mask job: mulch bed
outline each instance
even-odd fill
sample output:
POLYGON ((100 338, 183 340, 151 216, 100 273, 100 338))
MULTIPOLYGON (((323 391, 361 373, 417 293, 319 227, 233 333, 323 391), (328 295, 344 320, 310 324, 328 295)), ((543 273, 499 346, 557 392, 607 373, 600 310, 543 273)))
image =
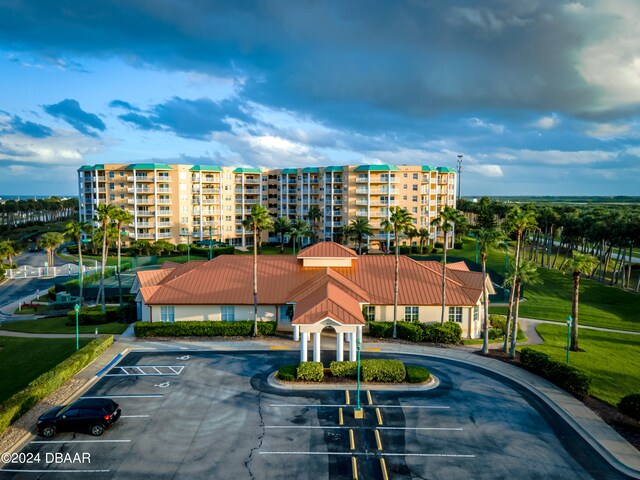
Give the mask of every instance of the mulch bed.
MULTIPOLYGON (((617 408, 593 397, 588 397, 582 402, 627 441, 637 449, 640 450, 640 422, 620 413, 617 408)), ((488 357, 519 366, 519 352, 516 352, 516 359, 509 359, 507 353, 500 350, 489 350, 488 357)), ((479 356, 482 353, 478 352, 479 356)))

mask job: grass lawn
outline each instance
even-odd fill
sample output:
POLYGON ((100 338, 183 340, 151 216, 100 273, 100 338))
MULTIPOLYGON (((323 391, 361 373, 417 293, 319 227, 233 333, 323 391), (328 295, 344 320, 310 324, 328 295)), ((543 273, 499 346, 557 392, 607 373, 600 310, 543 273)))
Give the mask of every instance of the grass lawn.
POLYGON ((14 314, 19 315, 45 314, 51 311, 52 307, 48 305, 38 305, 37 308, 28 307, 24 306, 20 309, 15 310, 14 314))
MULTIPOLYGON (((570 364, 592 375, 592 395, 614 406, 625 395, 633 393, 640 393, 640 338, 634 335, 585 330, 580 330, 579 345, 585 352, 571 352, 570 364)), ((544 345, 532 345, 531 348, 548 354, 556 360, 564 362, 566 358, 566 327, 546 324, 541 324, 536 327, 537 331, 544 340, 544 345)))
MULTIPOLYGON (((463 339, 462 344, 465 345, 483 345, 483 339, 481 338, 479 339, 463 339)), ((527 340, 526 336, 519 326, 518 328, 517 341, 522 342, 527 340)), ((493 339, 489 339, 489 343, 500 343, 504 342, 504 334, 503 336, 493 339)))
MULTIPOLYGON (((30 382, 64 360, 75 351, 75 339, 41 339, 0 337, 0 403, 23 388, 30 382)), ((89 343, 92 339, 80 339, 80 347, 89 343)))
MULTIPOLYGON (((66 326, 67 317, 54 317, 42 319, 21 321, 9 322, 2 322, 2 330, 30 333, 48 333, 59 334, 64 333, 75 334, 75 326, 66 326)), ((109 334, 121 334, 128 326, 128 324, 114 322, 100 325, 79 325, 79 333, 94 333, 97 327, 100 333, 109 334)))

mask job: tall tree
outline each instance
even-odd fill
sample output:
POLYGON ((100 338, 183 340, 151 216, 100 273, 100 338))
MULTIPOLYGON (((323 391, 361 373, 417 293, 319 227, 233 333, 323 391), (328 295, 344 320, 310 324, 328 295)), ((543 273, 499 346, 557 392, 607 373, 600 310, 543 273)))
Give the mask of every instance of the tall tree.
POLYGON ((107 260, 108 238, 109 234, 108 230, 108 226, 116 210, 115 206, 104 204, 99 204, 96 210, 97 219, 100 225, 102 234, 102 258, 99 297, 98 301, 101 303, 102 309, 102 313, 106 311, 105 291, 104 287, 105 271, 107 260))
POLYGON ((13 265, 13 257, 18 254, 18 249, 14 241, 6 240, 1 242, 0 243, 0 261, 2 261, 6 258, 9 262, 9 265, 13 265))
POLYGON ((466 220, 461 212, 449 206, 445 206, 441 211, 438 216, 431 221, 431 225, 441 229, 443 233, 443 261, 442 284, 442 297, 441 324, 443 325, 445 320, 446 300, 446 270, 447 258, 448 236, 456 224, 465 222, 466 220))
POLYGON ((311 226, 312 234, 312 243, 316 243, 318 239, 318 222, 322 219, 322 214, 319 208, 314 205, 309 208, 307 215, 311 226))
POLYGON ((123 306, 122 282, 121 277, 121 257, 122 235, 122 230, 123 226, 131 224, 133 220, 133 215, 129 212, 123 209, 115 209, 112 214, 112 220, 114 220, 117 228, 117 271, 119 295, 119 302, 121 309, 123 306))
POLYGON ((409 246, 409 251, 411 252, 412 245, 413 241, 413 239, 419 236, 418 230, 414 227, 413 222, 405 231, 404 233, 406 234, 408 240, 409 246))
POLYGON ((82 255, 82 236, 90 232, 90 224, 82 221, 71 221, 65 226, 64 235, 69 241, 75 241, 78 251, 78 265, 79 273, 78 271, 79 291, 79 304, 82 305, 83 301, 83 285, 84 277, 82 255))
POLYGON ((572 321, 570 349, 573 351, 578 351, 578 315, 579 297, 580 279, 582 274, 589 275, 593 269, 597 266, 598 262, 596 258, 591 255, 573 251, 572 257, 567 259, 561 266, 561 270, 572 275, 573 281, 572 310, 573 323, 572 321))
POLYGON ((358 245, 358 253, 362 255, 362 245, 364 238, 372 235, 372 230, 369 221, 366 217, 356 217, 349 225, 347 230, 350 237, 355 239, 358 245))
POLYGON ((38 241, 38 245, 45 250, 47 254, 48 264, 50 268, 54 268, 55 251, 58 247, 64 243, 64 238, 62 234, 58 232, 46 232, 40 237, 38 241))
POLYGON ((381 223, 381 228, 387 233, 393 232, 394 237, 395 251, 394 286, 394 306, 393 329, 393 339, 397 338, 397 311, 398 301, 399 279, 399 235, 411 229, 416 230, 413 226, 413 219, 407 210, 397 207, 392 207, 390 215, 388 219, 384 219, 381 223))
POLYGON ((521 288, 523 284, 535 284, 540 283, 537 266, 534 262, 527 260, 521 260, 517 267, 513 263, 510 269, 513 276, 509 276, 506 280, 506 284, 511 286, 515 293, 515 302, 512 314, 512 325, 511 338, 509 354, 509 358, 515 358, 515 350, 517 338, 518 326, 518 319, 520 298, 521 288), (511 283, 515 277, 515 284, 511 283))
MULTIPOLYGON (((516 206, 509 212, 503 225, 507 233, 511 234, 515 233, 516 237, 516 249, 514 261, 514 265, 519 265, 520 260, 523 232, 533 229, 537 227, 536 216, 535 212, 530 210, 524 210, 516 206)), ((511 273, 512 278, 510 283, 512 286, 510 294, 509 306, 507 312, 507 319, 505 327, 505 338, 503 346, 503 350, 507 353, 507 345, 510 328, 510 320, 511 314, 514 304, 516 279, 517 269, 513 269, 511 273)))
POLYGON ((482 268, 483 288, 483 343, 482 352, 484 355, 488 354, 488 331, 489 327, 488 300, 486 261, 490 250, 499 248, 503 244, 504 237, 500 231, 495 228, 481 228, 475 230, 476 237, 478 244, 478 251, 480 256, 482 268))
POLYGON ((250 215, 243 221, 243 226, 247 229, 253 230, 253 289, 254 311, 254 323, 253 336, 258 336, 258 325, 257 321, 258 311, 258 291, 257 268, 258 244, 258 237, 262 231, 273 231, 273 220, 265 207, 259 204, 253 204, 250 215))
MULTIPOLYGON (((301 220, 297 220, 292 223, 291 231, 290 229, 290 234, 293 240, 293 248, 295 254, 295 249, 297 241, 302 238, 307 237, 312 234, 308 222, 301 220)), ((300 243, 300 249, 301 247, 301 242, 300 243)))
POLYGON ((424 253, 423 252, 423 249, 427 242, 428 242, 430 234, 429 230, 426 228, 420 228, 418 232, 419 241, 420 249, 420 254, 424 253))
POLYGON ((291 232, 292 224, 289 218, 284 216, 282 216, 275 219, 274 224, 274 232, 279 235, 281 244, 281 248, 280 249, 281 253, 284 253, 284 239, 285 235, 291 232))

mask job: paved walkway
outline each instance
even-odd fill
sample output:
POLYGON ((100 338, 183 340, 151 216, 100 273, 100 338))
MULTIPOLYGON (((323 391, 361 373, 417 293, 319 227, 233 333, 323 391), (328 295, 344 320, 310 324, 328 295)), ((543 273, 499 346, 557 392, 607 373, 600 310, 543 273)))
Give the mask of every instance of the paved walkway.
MULTIPOLYGON (((602 331, 608 332, 625 334, 640 335, 640 331, 633 331, 613 329, 600 327, 589 326, 580 324, 579 329, 602 331)), ((553 321, 536 319, 526 318, 519 317, 519 321, 523 321, 527 323, 537 324, 542 323, 558 325, 566 325, 565 323, 553 321)))

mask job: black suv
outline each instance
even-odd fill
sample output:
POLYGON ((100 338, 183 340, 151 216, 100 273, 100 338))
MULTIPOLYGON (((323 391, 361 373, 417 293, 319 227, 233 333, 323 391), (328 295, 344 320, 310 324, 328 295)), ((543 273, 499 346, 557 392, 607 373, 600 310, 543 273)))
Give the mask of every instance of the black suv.
POLYGON ((58 431, 90 432, 93 436, 101 436, 104 430, 110 427, 117 421, 121 414, 121 410, 118 404, 109 399, 81 399, 66 406, 60 406, 50 410, 40 416, 37 423, 37 427, 39 434, 45 437, 53 437, 58 431))

